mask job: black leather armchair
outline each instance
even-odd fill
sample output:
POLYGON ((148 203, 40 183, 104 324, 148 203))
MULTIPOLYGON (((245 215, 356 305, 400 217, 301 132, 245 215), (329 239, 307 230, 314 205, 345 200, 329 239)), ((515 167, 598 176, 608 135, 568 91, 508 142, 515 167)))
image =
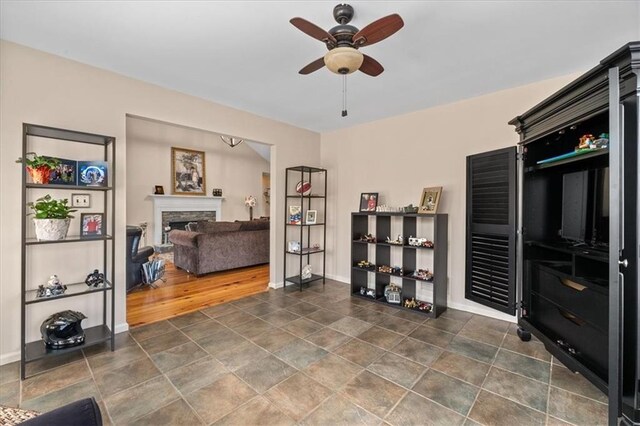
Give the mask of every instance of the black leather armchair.
POLYGON ((142 229, 136 226, 127 226, 127 255, 126 278, 126 289, 129 291, 142 282, 142 264, 148 261, 148 259, 154 252, 153 247, 148 246, 140 248, 138 247, 142 233, 142 229))
POLYGON ((45 413, 21 423, 22 425, 35 426, 103 426, 102 416, 98 405, 93 397, 89 398, 77 401, 45 413))

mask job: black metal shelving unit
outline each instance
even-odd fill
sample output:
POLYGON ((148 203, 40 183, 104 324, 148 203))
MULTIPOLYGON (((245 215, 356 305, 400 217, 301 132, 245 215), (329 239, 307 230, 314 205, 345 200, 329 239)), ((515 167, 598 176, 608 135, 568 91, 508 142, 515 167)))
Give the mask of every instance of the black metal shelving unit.
POLYGON ((31 222, 27 216, 27 204, 35 198, 29 193, 34 189, 42 189, 58 193, 69 194, 74 191, 90 192, 103 197, 103 208, 105 231, 113 231, 115 227, 115 137, 24 123, 23 130, 22 158, 25 159, 30 146, 30 140, 34 137, 49 139, 54 143, 77 143, 95 145, 101 150, 100 157, 109 164, 109 186, 103 187, 51 184, 38 184, 27 182, 26 166, 23 159, 22 182, 21 264, 21 380, 26 378, 26 364, 44 358, 66 354, 104 342, 109 342, 112 352, 115 347, 115 287, 114 283, 115 269, 115 247, 112 235, 106 235, 95 237, 84 237, 73 235, 58 241, 41 241, 28 237, 27 229, 31 222), (82 244, 100 242, 102 255, 100 261, 105 278, 105 283, 97 287, 89 287, 83 282, 67 284, 67 289, 63 295, 39 298, 35 296, 38 283, 27 282, 28 267, 33 257, 38 257, 36 246, 59 244, 82 244), (27 342, 27 312, 29 307, 55 300, 79 297, 102 292, 102 324, 85 328, 85 341, 82 345, 60 349, 47 348, 42 340, 27 342), (27 254, 27 246, 32 248, 27 254))
POLYGON ((422 313, 433 318, 437 317, 447 309, 448 243, 448 214, 424 214, 385 212, 353 212, 352 216, 351 247, 351 296, 361 298, 401 309, 422 313), (425 312, 395 304, 388 303, 384 296, 384 287, 391 283, 391 276, 402 280, 402 299, 417 298, 418 291, 417 286, 424 285, 432 286, 433 293, 432 300, 425 301, 433 304, 430 312, 425 312), (418 221, 432 221, 432 232, 427 234, 434 244, 432 248, 382 242, 368 242, 360 239, 367 234, 372 234, 379 240, 392 235, 392 220, 401 220, 401 235, 406 243, 410 236, 418 237, 418 221), (392 251, 397 250, 401 259, 402 274, 382 272, 377 270, 380 265, 391 265, 392 251), (433 280, 425 280, 411 276, 415 269, 427 267, 433 272, 433 280), (360 287, 369 287, 369 273, 374 275, 375 298, 360 295, 360 287), (432 264, 421 265, 417 255, 421 252, 433 252, 432 264), (369 261, 376 265, 374 269, 358 267, 359 261, 369 261), (369 259, 369 246, 375 246, 375 259, 369 259), (369 218, 375 217, 375 225, 371 226, 369 218))
POLYGON ((299 286, 301 292, 304 285, 321 280, 325 285, 326 254, 325 250, 326 244, 326 206, 327 184, 327 170, 321 168, 306 166, 287 167, 285 174, 285 212, 284 251, 284 287, 288 282, 299 286), (322 255, 322 274, 314 273, 307 279, 302 278, 303 263, 310 264, 312 255, 322 255), (301 220, 299 224, 289 222, 289 208, 295 202, 299 202, 300 208, 301 220), (319 249, 314 249, 310 246, 311 242, 312 228, 321 228, 322 236, 319 249), (297 274, 288 276, 287 269, 287 256, 297 256, 297 274), (311 184, 310 194, 301 193, 294 194, 297 182, 306 181, 311 184), (306 223, 306 212, 310 210, 317 210, 316 220, 322 218, 322 220, 312 224, 306 223), (300 245, 300 252, 288 251, 288 242, 297 237, 300 245), (306 242, 307 246, 303 247, 306 242))

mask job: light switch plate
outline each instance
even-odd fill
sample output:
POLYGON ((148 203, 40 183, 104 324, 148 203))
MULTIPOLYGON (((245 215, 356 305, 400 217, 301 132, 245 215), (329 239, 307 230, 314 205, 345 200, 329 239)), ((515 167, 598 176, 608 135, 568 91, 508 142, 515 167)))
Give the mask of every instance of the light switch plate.
POLYGON ((90 194, 71 194, 71 207, 82 208, 86 208, 90 207, 90 194))

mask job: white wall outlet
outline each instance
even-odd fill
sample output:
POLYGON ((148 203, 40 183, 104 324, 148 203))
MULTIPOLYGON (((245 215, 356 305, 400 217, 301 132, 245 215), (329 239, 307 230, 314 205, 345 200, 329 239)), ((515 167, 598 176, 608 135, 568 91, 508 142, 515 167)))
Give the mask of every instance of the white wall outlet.
POLYGON ((71 206, 73 207, 82 208, 86 208, 90 207, 90 194, 72 194, 71 197, 71 206))

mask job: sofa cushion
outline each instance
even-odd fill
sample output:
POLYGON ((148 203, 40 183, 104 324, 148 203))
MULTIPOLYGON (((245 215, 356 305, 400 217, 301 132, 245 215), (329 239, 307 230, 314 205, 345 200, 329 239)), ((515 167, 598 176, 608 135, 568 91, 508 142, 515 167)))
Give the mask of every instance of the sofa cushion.
POLYGON ((249 231, 262 230, 269 229, 269 225, 270 225, 269 221, 265 220, 256 220, 252 221, 244 221, 238 222, 240 225, 239 231, 249 231))
POLYGON ((169 232, 169 240, 171 243, 188 247, 198 247, 197 237, 201 234, 199 233, 180 230, 173 230, 169 232))
POLYGON ((225 221, 216 222, 202 221, 198 223, 197 231, 201 233, 227 232, 237 231, 240 230, 240 223, 234 222, 223 222, 225 221))

